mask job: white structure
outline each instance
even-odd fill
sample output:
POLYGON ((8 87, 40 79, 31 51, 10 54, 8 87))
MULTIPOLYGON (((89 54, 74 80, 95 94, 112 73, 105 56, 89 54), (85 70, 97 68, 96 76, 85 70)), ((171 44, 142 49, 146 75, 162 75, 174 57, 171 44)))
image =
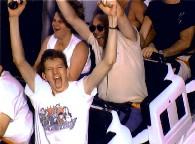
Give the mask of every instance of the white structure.
POLYGON ((148 128, 144 130, 135 137, 132 138, 131 134, 124 128, 126 126, 121 125, 116 115, 116 113, 112 112, 113 120, 108 129, 108 131, 116 132, 116 136, 108 143, 110 144, 119 144, 119 140, 121 144, 138 144, 149 141, 150 144, 191 144, 195 143, 195 122, 192 124, 192 118, 187 97, 187 93, 194 92, 195 90, 195 79, 186 85, 182 78, 174 74, 170 65, 168 63, 168 73, 164 80, 171 80, 172 82, 168 87, 163 90, 149 105, 150 117, 151 121, 151 125, 148 125, 148 128), (167 122, 164 124, 165 120, 167 122), (162 117, 164 118, 162 121, 162 117))

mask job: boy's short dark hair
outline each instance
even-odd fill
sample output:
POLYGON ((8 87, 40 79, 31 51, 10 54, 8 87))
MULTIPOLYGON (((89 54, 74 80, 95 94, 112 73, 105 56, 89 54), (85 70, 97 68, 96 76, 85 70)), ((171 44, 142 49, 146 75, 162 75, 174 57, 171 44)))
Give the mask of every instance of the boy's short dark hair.
POLYGON ((67 62, 65 54, 61 51, 60 51, 53 49, 49 49, 45 50, 41 58, 40 64, 38 66, 38 73, 40 74, 44 72, 45 70, 45 62, 49 59, 53 59, 58 58, 62 59, 63 63, 64 61, 64 65, 67 69, 68 67, 67 62))

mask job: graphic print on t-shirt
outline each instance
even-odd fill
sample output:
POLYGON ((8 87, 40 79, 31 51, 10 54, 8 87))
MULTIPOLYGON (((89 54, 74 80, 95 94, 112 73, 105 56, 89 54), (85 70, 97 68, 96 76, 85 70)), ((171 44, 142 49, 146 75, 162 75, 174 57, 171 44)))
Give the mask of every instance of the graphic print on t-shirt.
POLYGON ((64 106, 60 106, 60 104, 56 104, 55 106, 51 106, 46 108, 41 108, 39 112, 39 114, 40 120, 45 130, 52 131, 60 130, 65 129, 70 129, 70 130, 74 128, 77 118, 73 118, 72 115, 69 110, 68 107, 64 106))

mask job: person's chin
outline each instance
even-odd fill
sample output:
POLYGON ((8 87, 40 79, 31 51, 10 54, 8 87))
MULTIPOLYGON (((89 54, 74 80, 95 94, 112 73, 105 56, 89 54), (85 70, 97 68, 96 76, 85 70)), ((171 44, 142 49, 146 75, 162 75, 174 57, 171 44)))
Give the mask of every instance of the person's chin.
POLYGON ((54 37, 57 39, 59 39, 60 38, 60 34, 56 33, 54 33, 54 37))
POLYGON ((96 39, 104 39, 104 37, 102 36, 96 36, 96 39))
POLYGON ((55 89, 57 93, 59 93, 63 92, 64 88, 63 90, 63 87, 56 87, 55 89))

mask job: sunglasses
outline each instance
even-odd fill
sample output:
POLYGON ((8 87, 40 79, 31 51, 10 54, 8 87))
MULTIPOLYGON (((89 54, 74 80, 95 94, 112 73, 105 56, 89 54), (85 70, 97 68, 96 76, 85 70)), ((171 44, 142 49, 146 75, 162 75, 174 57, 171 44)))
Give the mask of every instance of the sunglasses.
POLYGON ((89 28, 91 32, 95 32, 96 28, 99 32, 102 32, 104 30, 105 26, 101 24, 96 24, 98 25, 90 25, 89 28))

